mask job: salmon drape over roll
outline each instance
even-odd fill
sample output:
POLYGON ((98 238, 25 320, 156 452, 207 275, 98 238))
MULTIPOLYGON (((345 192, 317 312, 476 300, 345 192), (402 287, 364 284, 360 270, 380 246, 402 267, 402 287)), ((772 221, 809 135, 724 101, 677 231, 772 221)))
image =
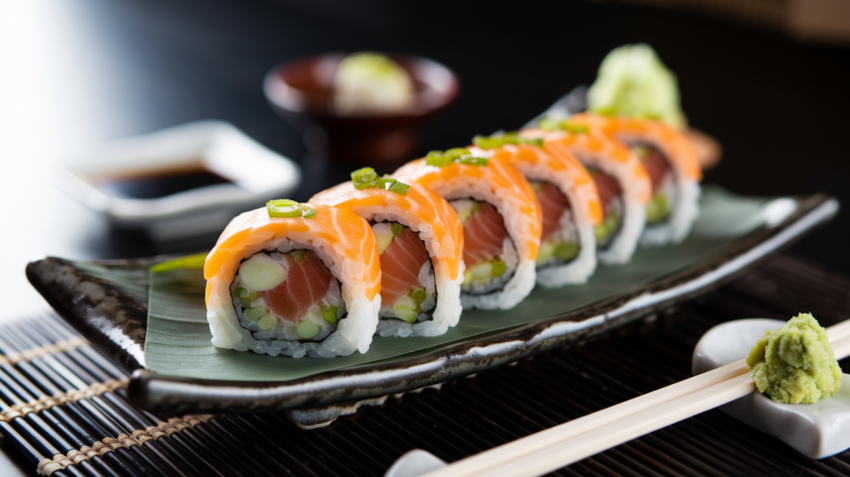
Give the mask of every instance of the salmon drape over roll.
POLYGON ((367 351, 377 326, 381 297, 380 265, 377 245, 369 223, 351 211, 322 205, 309 205, 283 200, 270 202, 267 207, 243 213, 232 220, 207 258, 205 265, 207 316, 215 346, 272 355, 329 357, 367 351))
POLYGON ((468 149, 458 148, 443 152, 434 150, 427 158, 414 161, 402 167, 392 175, 397 179, 409 183, 418 183, 429 188, 449 201, 463 224, 463 256, 466 267, 461 296, 463 306, 488 309, 513 307, 529 294, 535 283, 535 263, 539 248, 542 223, 541 211, 532 187, 519 172, 504 159, 474 156, 468 149))
POLYGON ((364 168, 352 173, 353 181, 344 183, 320 193, 311 199, 311 203, 332 205, 355 213, 370 222, 378 244, 382 278, 380 321, 377 332, 382 336, 433 336, 445 333, 448 328, 456 325, 461 314, 460 287, 464 277, 462 225, 455 211, 444 198, 418 183, 407 185, 388 177, 379 178, 372 168, 364 168))
POLYGON ((583 284, 593 273, 596 266, 596 241, 593 228, 602 222, 602 207, 593 178, 583 164, 573 155, 564 150, 554 154, 546 150, 543 139, 525 139, 514 133, 501 133, 488 137, 478 136, 474 138, 475 147, 470 147, 472 154, 507 160, 528 179, 534 189, 542 211, 542 230, 540 251, 537 257, 537 283, 549 288, 572 284, 583 284))
POLYGON ((642 162, 651 180, 652 194, 647 206, 646 224, 641 240, 642 246, 661 246, 682 241, 688 234, 699 213, 698 203, 700 192, 699 183, 702 173, 698 157, 692 143, 684 133, 658 120, 650 119, 605 116, 591 113, 585 113, 572 116, 571 121, 584 125, 631 149, 642 162))
POLYGON ((652 188, 650 178, 639 158, 630 150, 604 133, 567 120, 558 121, 542 120, 541 127, 522 130, 521 135, 527 138, 543 138, 545 150, 551 154, 578 158, 587 168, 593 177, 596 184, 603 211, 603 222, 595 227, 598 258, 605 264, 628 264, 635 250, 646 220, 646 205, 651 197, 652 188))

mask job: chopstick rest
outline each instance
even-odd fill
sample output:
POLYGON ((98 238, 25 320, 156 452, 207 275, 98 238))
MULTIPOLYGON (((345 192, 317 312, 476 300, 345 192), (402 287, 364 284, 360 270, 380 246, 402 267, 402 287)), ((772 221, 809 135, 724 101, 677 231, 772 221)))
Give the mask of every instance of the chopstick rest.
MULTIPOLYGON (((730 363, 699 375, 622 403, 463 459, 441 468, 411 475, 426 475, 430 477, 459 477, 476 475, 509 476, 542 475, 590 456, 700 413, 748 396, 757 391, 744 359, 735 359, 735 353, 728 353, 730 363)), ((850 319, 826 329, 837 360, 850 356, 850 319)), ((759 333, 749 343, 753 343, 766 329, 762 323, 759 333)), ((746 355, 750 345, 748 343, 742 356, 746 355)))
MULTIPOLYGON (((850 448, 850 375, 844 374, 843 385, 835 395, 812 404, 783 404, 775 402, 761 393, 755 392, 724 405, 719 408, 728 414, 760 431, 778 438, 805 456, 815 459, 825 458, 850 448)), ((785 321, 762 319, 742 319, 721 324, 707 331, 695 348, 693 359, 693 373, 699 374, 727 364, 747 355, 753 343, 769 329, 774 330, 785 324, 785 321)))

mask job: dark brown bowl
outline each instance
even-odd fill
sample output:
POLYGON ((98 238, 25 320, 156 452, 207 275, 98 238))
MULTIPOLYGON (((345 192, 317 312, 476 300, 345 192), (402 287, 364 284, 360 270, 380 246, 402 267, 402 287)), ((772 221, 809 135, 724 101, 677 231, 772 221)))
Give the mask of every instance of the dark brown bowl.
POLYGON ((440 63, 422 57, 394 54, 387 54, 408 72, 414 83, 415 91, 414 103, 408 111, 390 114, 358 115, 340 116, 332 108, 333 79, 337 65, 348 54, 340 52, 297 59, 274 68, 267 74, 264 83, 264 92, 273 109, 282 117, 296 127, 303 129, 307 145, 312 153, 342 163, 357 165, 396 161, 408 157, 415 147, 417 130, 446 109, 455 101, 459 91, 459 81, 455 73, 440 63))

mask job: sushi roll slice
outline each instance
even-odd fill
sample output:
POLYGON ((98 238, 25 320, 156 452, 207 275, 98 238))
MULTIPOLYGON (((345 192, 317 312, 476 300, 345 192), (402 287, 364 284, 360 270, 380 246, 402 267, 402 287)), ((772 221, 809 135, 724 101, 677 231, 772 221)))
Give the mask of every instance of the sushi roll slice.
POLYGON ((646 221, 646 205, 651 197, 651 180, 640 159, 629 149, 600 131, 591 130, 585 125, 574 123, 569 120, 553 120, 545 119, 540 122, 540 127, 523 130, 520 136, 531 139, 543 139, 545 150, 549 153, 566 157, 576 157, 587 169, 594 180, 602 207, 603 215, 602 223, 594 227, 598 259, 604 264, 624 264, 629 262, 635 250, 646 221))
POLYGON ((310 203, 332 205, 355 213, 370 222, 378 244, 382 278, 380 320, 377 332, 382 336, 434 336, 443 334, 457 324, 462 310, 460 296, 464 267, 462 257, 463 226, 449 203, 434 192, 416 183, 408 185, 386 176, 380 178, 371 167, 352 172, 352 180, 320 193, 311 199, 310 203))
POLYGON ((534 286, 536 262, 542 229, 540 208, 532 187, 516 169, 503 159, 474 156, 469 149, 457 148, 442 152, 433 150, 426 158, 414 161, 402 167, 393 174, 396 179, 409 183, 417 183, 429 188, 450 202, 463 225, 463 259, 465 263, 464 281, 461 286, 461 300, 464 308, 507 309, 514 306, 527 296, 534 286))
POLYGON ((699 204, 701 170, 699 159, 691 142, 682 132, 658 120, 621 117, 611 117, 588 113, 573 116, 572 121, 599 130, 632 150, 641 161, 650 177, 652 185, 652 195, 647 205, 646 224, 640 242, 643 247, 657 247, 681 242, 687 236, 699 214, 699 204))
POLYGON ((357 351, 364 353, 368 350, 377 326, 381 300, 381 282, 378 249, 371 227, 364 219, 349 211, 323 205, 307 205, 287 200, 270 201, 266 207, 241 214, 231 221, 206 259, 205 265, 207 317, 212 334, 212 344, 218 347, 272 355, 323 357, 345 356, 357 351))
POLYGON ((477 136, 473 139, 476 146, 469 148, 473 155, 507 160, 524 175, 534 189, 542 211, 542 229, 540 250, 536 259, 537 273, 537 283, 549 289, 569 284, 583 284, 592 275, 597 265, 595 227, 603 222, 602 207, 593 177, 575 156, 567 151, 560 151, 558 155, 550 153, 545 149, 543 139, 525 139, 514 133, 504 133, 487 137, 477 136))

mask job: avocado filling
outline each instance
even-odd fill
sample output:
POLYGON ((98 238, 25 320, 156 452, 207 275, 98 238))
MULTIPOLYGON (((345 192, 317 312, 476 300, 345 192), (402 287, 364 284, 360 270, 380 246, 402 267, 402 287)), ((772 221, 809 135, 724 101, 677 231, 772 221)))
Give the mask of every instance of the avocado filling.
POLYGON ((577 229, 569 201, 556 186, 546 182, 535 181, 531 183, 535 191, 542 210, 542 227, 541 244, 536 261, 536 265, 538 269, 550 266, 562 265, 575 259, 580 251, 580 243, 577 229))
POLYGON ((464 242, 464 260, 466 268, 461 289, 463 293, 480 295, 499 291, 511 278, 518 264, 518 255, 512 241, 508 235, 502 217, 491 204, 471 199, 457 199, 449 201, 463 224, 464 242))
POLYGON ((664 222, 670 217, 672 210, 672 205, 675 201, 676 190, 673 171, 667 158, 656 148, 648 144, 638 143, 630 145, 632 150, 641 160, 652 181, 652 196, 647 205, 647 215, 646 219, 648 225, 658 225, 664 222))
POLYGON ((601 224, 595 226, 594 231, 597 242, 597 248, 604 251, 612 242, 620 228, 622 221, 624 207, 621 190, 619 186, 614 178, 598 169, 588 166, 587 169, 593 177, 597 187, 598 192, 603 209, 603 220, 601 224))
POLYGON ((232 301, 241 326, 252 332, 252 336, 258 340, 303 341, 321 341, 336 330, 338 323, 346 314, 338 282, 314 253, 303 249, 285 251, 263 251, 252 256, 242 262, 230 287, 232 301))
POLYGON ((396 319, 412 324, 433 319, 437 297, 434 271, 430 257, 424 243, 412 229, 396 222, 382 222, 371 225, 378 244, 382 273, 382 300, 380 314, 381 318, 396 319))

